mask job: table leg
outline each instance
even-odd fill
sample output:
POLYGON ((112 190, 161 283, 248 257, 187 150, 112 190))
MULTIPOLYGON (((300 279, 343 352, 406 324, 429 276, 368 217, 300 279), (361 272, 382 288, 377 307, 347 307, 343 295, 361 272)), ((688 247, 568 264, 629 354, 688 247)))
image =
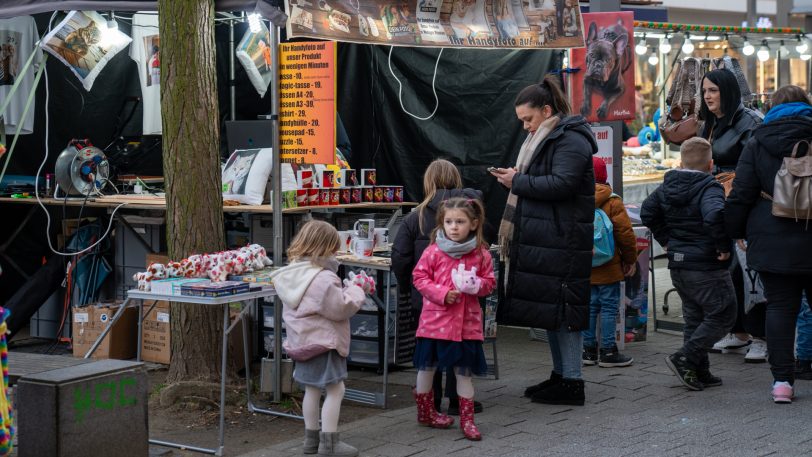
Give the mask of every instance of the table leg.
POLYGON ((130 299, 128 297, 119 308, 116 313, 111 320, 109 324, 93 344, 83 358, 87 359, 91 357, 92 355, 97 349, 107 335, 112 329, 127 307, 130 299))
POLYGON ((389 358, 389 327, 391 287, 391 272, 386 272, 384 276, 386 283, 385 311, 384 328, 384 354, 383 377, 383 389, 382 408, 386 410, 387 398, 388 372, 389 358))
POLYGON ((228 340, 229 318, 229 305, 223 305, 223 332, 222 343, 221 366, 220 412, 219 431, 219 445, 218 452, 214 455, 223 456, 224 440, 225 412, 227 364, 227 348, 228 340))

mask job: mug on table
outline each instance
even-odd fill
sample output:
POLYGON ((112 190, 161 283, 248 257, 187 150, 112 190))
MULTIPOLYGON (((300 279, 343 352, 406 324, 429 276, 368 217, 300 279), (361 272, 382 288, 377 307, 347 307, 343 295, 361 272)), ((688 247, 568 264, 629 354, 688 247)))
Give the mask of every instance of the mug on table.
POLYGON ((373 241, 374 239, 375 219, 360 219, 354 223, 353 229, 357 234, 359 238, 366 239, 373 241))

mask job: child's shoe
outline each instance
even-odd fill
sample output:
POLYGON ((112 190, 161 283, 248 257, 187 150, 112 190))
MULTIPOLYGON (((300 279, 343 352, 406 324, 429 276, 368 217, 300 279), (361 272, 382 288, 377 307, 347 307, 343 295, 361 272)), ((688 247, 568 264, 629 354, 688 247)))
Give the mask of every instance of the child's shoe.
MULTIPOLYGON (((452 416, 459 416, 460 412, 460 406, 459 401, 457 397, 449 400, 449 405, 447 411, 447 415, 452 416)), ((474 401, 474 413, 480 413, 483 411, 483 407, 482 402, 474 401)))
POLYGON ((685 355, 679 352, 678 352, 669 356, 665 359, 666 364, 679 379, 682 384, 689 389, 697 391, 703 390, 704 386, 699 380, 696 369, 692 366, 685 355))
POLYGON ((598 364, 598 351, 597 346, 585 346, 583 349, 582 358, 582 362, 584 366, 592 366, 598 364))
POLYGON ((560 382, 562 376, 554 371, 552 371, 549 379, 535 385, 527 387, 524 392, 524 396, 529 398, 536 394, 536 393, 548 388, 560 382))
POLYGON ((318 452, 320 441, 320 430, 315 430, 305 429, 305 437, 303 445, 303 454, 315 454, 318 452))
POLYGON ((320 442, 318 449, 318 455, 323 456, 346 457, 356 457, 359 453, 356 448, 345 443, 340 440, 338 432, 320 432, 319 437, 320 442))
POLYGON ((772 394, 774 402, 778 404, 791 403, 794 396, 794 391, 793 387, 789 382, 781 381, 776 381, 773 385, 772 390, 772 394))
POLYGON ((474 422, 474 403, 473 398, 470 399, 459 396, 460 414, 460 425, 465 437, 469 440, 476 441, 481 440, 481 434, 474 422))
POLYGON ((745 363, 763 363, 767 361, 768 351, 766 341, 759 339, 754 339, 749 347, 744 359, 745 363))
POLYGON ((632 365, 633 361, 633 358, 624 355, 619 352, 616 346, 611 348, 601 349, 598 364, 601 367, 626 367, 632 365))
POLYGON ((413 392, 417 406, 417 419, 420 424, 426 426, 443 429, 448 428, 454 423, 454 419, 446 415, 439 413, 434 407, 433 398, 434 396, 432 391, 420 394, 413 388, 413 392))
POLYGON ((538 392, 531 397, 531 401, 537 403, 559 405, 564 405, 583 406, 585 401, 584 386, 584 381, 580 379, 568 379, 562 378, 558 384, 538 392))

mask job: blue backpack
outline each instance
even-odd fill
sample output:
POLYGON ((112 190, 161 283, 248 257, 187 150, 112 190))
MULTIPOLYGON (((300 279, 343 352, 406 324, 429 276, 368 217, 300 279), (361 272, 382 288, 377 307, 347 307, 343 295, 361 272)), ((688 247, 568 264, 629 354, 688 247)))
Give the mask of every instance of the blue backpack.
POLYGON ((593 249, 592 268, 608 263, 614 257, 615 251, 615 244, 613 234, 613 225, 608 215, 601 208, 596 208, 594 213, 593 230, 593 249))

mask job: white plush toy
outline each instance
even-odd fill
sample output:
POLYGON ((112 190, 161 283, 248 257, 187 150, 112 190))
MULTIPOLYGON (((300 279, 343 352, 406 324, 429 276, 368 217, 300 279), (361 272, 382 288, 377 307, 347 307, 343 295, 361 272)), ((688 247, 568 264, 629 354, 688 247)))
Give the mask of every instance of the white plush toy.
POLYGON ((367 275, 365 271, 361 270, 359 274, 355 274, 354 272, 350 271, 347 278, 343 280, 343 284, 347 287, 351 285, 356 285, 362 288, 366 294, 375 294, 375 282, 373 278, 367 275))
POLYGON ((466 270, 465 265, 461 262, 456 269, 451 271, 452 281, 455 286, 460 292, 468 294, 475 295, 479 292, 481 285, 481 279, 476 274, 477 267, 472 267, 471 270, 466 270))

